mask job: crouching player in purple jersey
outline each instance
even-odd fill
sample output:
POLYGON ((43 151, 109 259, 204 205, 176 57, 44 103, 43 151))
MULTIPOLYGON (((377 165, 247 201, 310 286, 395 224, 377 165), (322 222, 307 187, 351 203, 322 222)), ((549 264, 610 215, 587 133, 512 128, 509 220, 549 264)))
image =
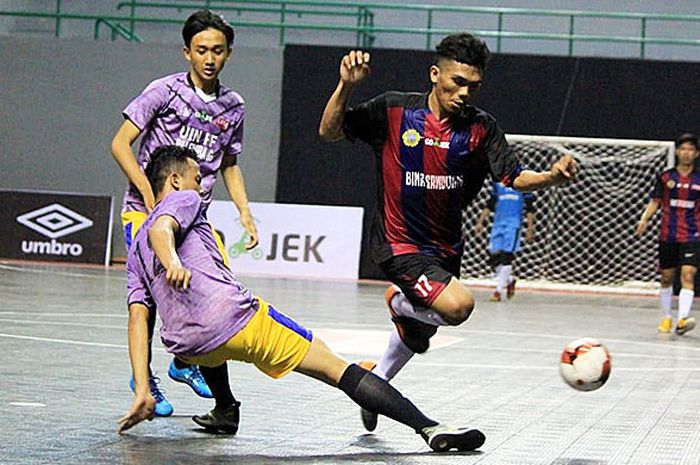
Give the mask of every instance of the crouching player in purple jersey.
MULTIPOLYGON (((572 156, 562 156, 546 173, 523 170, 507 143, 503 132, 491 115, 470 104, 481 86, 484 72, 490 53, 485 43, 472 35, 464 33, 447 36, 438 46, 435 60, 428 70, 432 89, 426 93, 387 92, 352 108, 346 109, 351 90, 369 75, 370 54, 360 50, 352 51, 343 57, 340 64, 340 79, 323 112, 318 134, 325 140, 358 139, 369 144, 376 153, 380 184, 378 213, 375 217, 371 237, 374 258, 394 285, 387 289, 385 296, 395 328, 386 351, 373 370, 380 378, 391 380, 416 352, 423 353, 429 348, 429 340, 440 325, 458 325, 467 320, 474 308, 474 299, 471 293, 458 279, 463 248, 462 211, 477 195, 488 173, 496 181, 521 191, 532 191, 563 183, 575 177, 577 166, 572 156)), ((362 410, 364 426, 371 431, 376 427, 376 412, 362 410)))
POLYGON ((695 277, 700 259, 700 172, 695 170, 695 161, 698 156, 698 138, 693 134, 688 133, 680 136, 675 142, 677 161, 677 166, 663 172, 657 176, 649 203, 642 214, 636 229, 637 236, 641 236, 646 231, 649 221, 660 207, 662 211, 662 215, 658 247, 661 282, 659 294, 661 308, 663 315, 657 329, 661 333, 669 333, 673 325, 671 308, 673 292, 673 284, 676 274, 676 269, 680 266, 680 279, 681 287, 678 300, 678 316, 675 333, 681 336, 695 327, 695 319, 689 316, 694 298, 694 287, 695 277))
MULTIPOLYGON (((159 145, 170 144, 191 148, 196 154, 202 169, 203 205, 208 206, 212 199, 212 191, 217 172, 221 172, 227 189, 240 214, 241 222, 249 236, 246 248, 251 249, 257 245, 257 232, 248 204, 242 173, 237 163, 237 157, 241 153, 245 107, 241 96, 219 83, 218 76, 231 55, 234 38, 234 29, 220 17, 206 10, 201 10, 190 16, 183 27, 184 55, 190 64, 189 71, 170 75, 152 82, 123 111, 125 120, 112 140, 112 154, 130 182, 125 194, 122 209, 122 219, 127 247, 131 246, 132 239, 154 205, 154 194, 143 172, 149 161, 152 153, 159 145), (130 147, 142 135, 137 159, 130 147)), ((206 382, 207 370, 200 371, 197 366, 189 366, 176 359, 170 364, 168 375, 173 380, 186 383, 200 396, 210 398, 211 394, 206 382)), ((157 400, 156 415, 165 416, 172 414, 173 408, 157 385, 158 379, 151 374, 151 390, 157 400)), ((228 264, 223 244, 217 233, 217 244, 224 260, 228 264)), ((149 321, 149 335, 151 340, 155 324, 155 311, 149 321)))
MULTIPOLYGON (((294 371, 310 376, 340 389, 362 407, 387 416, 412 428, 436 451, 473 450, 484 444, 485 437, 478 429, 452 428, 428 418, 384 380, 354 364, 350 364, 336 355, 309 330, 278 311, 259 297, 254 297, 247 288, 236 279, 219 254, 212 231, 204 215, 203 188, 199 185, 202 177, 193 152, 183 147, 163 146, 154 152, 147 173, 155 195, 156 205, 136 235, 127 259, 129 323, 128 337, 129 351, 136 387, 134 400, 128 413, 119 420, 119 430, 123 431, 146 419, 153 418, 155 401, 150 394, 148 360, 148 314, 156 308, 162 321, 161 338, 166 350, 184 361, 218 369, 230 359, 249 362, 274 379, 294 371)), ((225 372, 210 382, 217 404, 209 414, 192 419, 209 430, 233 432, 237 429, 236 418, 229 415, 233 402, 225 372)))

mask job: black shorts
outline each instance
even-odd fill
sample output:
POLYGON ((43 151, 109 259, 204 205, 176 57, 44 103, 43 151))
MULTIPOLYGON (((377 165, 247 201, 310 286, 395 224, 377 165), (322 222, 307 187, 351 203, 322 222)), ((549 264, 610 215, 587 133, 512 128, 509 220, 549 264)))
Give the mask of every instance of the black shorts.
POLYGON ((697 268, 700 261, 700 244, 696 242, 682 243, 659 242, 658 248, 660 268, 665 269, 677 268, 678 266, 689 265, 697 268))
POLYGON ((426 307, 430 307, 435 300, 454 277, 458 278, 461 264, 461 256, 446 258, 425 256, 417 254, 407 254, 395 256, 378 264, 387 276, 390 281, 397 285, 412 303, 426 307))

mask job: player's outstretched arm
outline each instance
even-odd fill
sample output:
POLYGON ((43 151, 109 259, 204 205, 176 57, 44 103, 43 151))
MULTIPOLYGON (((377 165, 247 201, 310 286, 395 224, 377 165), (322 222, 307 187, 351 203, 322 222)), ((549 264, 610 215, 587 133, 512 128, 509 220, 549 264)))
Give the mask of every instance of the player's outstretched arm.
POLYGON ((129 306, 128 337, 129 354, 135 383, 135 395, 130 409, 123 417, 118 420, 118 431, 122 432, 147 419, 151 420, 154 416, 156 402, 150 393, 148 359, 148 332, 147 325, 149 309, 145 305, 138 303, 134 303, 129 306))
POLYGON ((180 225, 172 216, 164 215, 159 217, 149 228, 148 233, 148 237, 155 254, 166 271, 166 280, 168 284, 176 288, 184 290, 188 289, 191 276, 190 271, 183 267, 175 247, 175 234, 179 231, 180 225))
POLYGON ((370 53, 360 50, 354 50, 345 55, 341 60, 339 73, 340 77, 337 87, 327 102, 322 117, 319 128, 319 136, 323 139, 329 141, 335 141, 343 138, 343 130, 344 114, 348 100, 353 88, 368 76, 370 72, 370 53))
POLYGON ((241 225, 244 227, 249 238, 245 246, 247 250, 251 250, 258 245, 258 234, 251 211, 250 210, 243 175, 241 170, 237 163, 237 156, 225 156, 222 161, 222 164, 220 169, 224 183, 231 198, 239 212, 241 225))
POLYGON ((140 129, 129 120, 125 120, 114 136, 111 145, 111 152, 114 158, 131 183, 136 187, 143 197, 146 208, 150 213, 155 203, 155 198, 147 178, 139 166, 137 162, 131 146, 141 133, 140 129))
POLYGON ((652 199, 647 206, 641 216, 635 232, 635 233, 639 238, 644 234, 648 227, 648 223, 651 219, 658 209, 660 205, 658 200, 652 199))
POLYGON ((526 170, 523 171, 514 179, 513 186, 516 190, 524 192, 529 192, 567 183, 575 180, 578 170, 578 166, 572 155, 564 155, 554 163, 549 171, 543 172, 538 172, 526 170))

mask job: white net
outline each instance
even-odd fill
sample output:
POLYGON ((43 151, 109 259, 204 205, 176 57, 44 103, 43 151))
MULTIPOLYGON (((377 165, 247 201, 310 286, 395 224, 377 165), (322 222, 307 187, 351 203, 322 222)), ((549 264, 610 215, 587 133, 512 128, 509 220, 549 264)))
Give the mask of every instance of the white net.
MULTIPOLYGON (((673 164, 674 151, 673 143, 667 142, 535 136, 513 136, 507 138, 526 169, 545 171, 563 154, 572 154, 579 164, 579 177, 575 183, 538 192, 535 204, 536 213, 535 236, 533 243, 523 243, 514 263, 515 276, 523 279, 551 283, 616 286, 651 282, 657 280, 656 247, 660 216, 656 214, 645 235, 640 239, 634 234, 638 219, 649 200, 649 196, 656 175, 673 164)), ((490 228, 480 236, 475 235, 474 226, 491 193, 491 181, 487 180, 477 198, 464 213, 465 250, 461 273, 463 279, 491 278, 494 272, 488 263, 488 243, 490 228)))

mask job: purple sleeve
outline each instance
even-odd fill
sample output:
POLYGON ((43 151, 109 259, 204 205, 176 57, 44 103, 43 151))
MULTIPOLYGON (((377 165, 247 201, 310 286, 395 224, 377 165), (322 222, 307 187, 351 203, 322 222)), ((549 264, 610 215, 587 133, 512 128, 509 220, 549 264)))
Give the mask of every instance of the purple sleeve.
POLYGON ((127 305, 138 303, 142 304, 151 309, 154 308, 153 301, 149 292, 143 281, 143 269, 135 262, 138 260, 135 253, 130 253, 126 264, 127 274, 127 305))
POLYGON ((122 112, 123 116, 128 119, 133 123, 142 131, 146 128, 149 123, 158 113, 166 102, 167 94, 167 90, 155 80, 145 88, 141 94, 132 100, 122 112))
POLYGON ((169 194, 162 202, 156 214, 157 218, 165 215, 170 216, 176 220, 180 227, 181 233, 187 230, 193 223, 200 211, 202 203, 202 199, 196 191, 189 190, 187 191, 179 191, 169 194))
POLYGON ((237 125, 234 129, 230 140, 226 148, 226 154, 229 155, 238 156, 242 151, 243 144, 244 122, 244 113, 242 113, 241 117, 237 123, 237 125))

